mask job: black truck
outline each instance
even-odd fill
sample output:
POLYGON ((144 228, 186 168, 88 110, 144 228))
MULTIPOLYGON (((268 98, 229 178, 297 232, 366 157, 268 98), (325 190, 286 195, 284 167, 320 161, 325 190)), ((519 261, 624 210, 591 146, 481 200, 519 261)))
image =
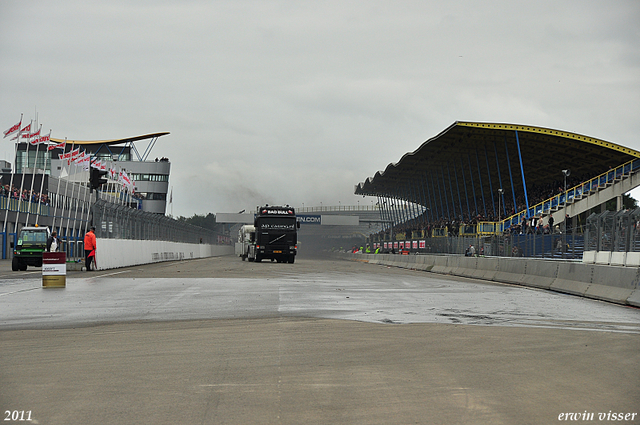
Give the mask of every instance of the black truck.
POLYGON ((296 219, 295 210, 288 206, 267 206, 257 208, 254 223, 255 231, 248 252, 248 260, 259 262, 264 259, 271 259, 272 261, 294 263, 297 250, 297 231, 299 224, 296 219))

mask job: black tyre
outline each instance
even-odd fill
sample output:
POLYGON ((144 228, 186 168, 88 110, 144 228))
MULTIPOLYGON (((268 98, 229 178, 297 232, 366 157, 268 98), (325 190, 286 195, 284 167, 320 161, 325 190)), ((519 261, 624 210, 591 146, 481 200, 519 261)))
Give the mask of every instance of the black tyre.
POLYGON ((20 270, 21 265, 19 260, 17 259, 19 258, 14 257, 12 261, 12 271, 16 271, 20 270))

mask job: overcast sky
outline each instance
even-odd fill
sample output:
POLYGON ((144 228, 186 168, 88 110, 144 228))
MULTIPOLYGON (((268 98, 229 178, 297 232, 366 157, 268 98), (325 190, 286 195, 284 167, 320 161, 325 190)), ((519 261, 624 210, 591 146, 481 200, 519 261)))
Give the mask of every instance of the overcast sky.
MULTIPOLYGON (((174 216, 250 210, 263 203, 303 206, 353 205, 372 202, 352 194, 355 186, 459 120, 517 123, 559 129, 595 137, 640 150, 640 1, 308 1, 130 1, 0 1, 0 128, 5 131, 25 113, 25 122, 37 115, 45 130, 52 129, 52 137, 82 140, 111 139, 164 131, 172 133, 159 139, 150 157, 168 157, 172 163, 173 211, 174 216)), ((8 138, 0 141, 0 158, 12 160, 13 148, 8 138)))

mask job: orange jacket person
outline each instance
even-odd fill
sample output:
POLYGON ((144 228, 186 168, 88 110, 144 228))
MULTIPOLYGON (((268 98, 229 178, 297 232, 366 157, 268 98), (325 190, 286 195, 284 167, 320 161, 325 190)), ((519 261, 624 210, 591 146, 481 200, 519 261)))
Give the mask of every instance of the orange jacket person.
POLYGON ((90 230, 86 234, 84 238, 85 262, 85 267, 87 271, 91 271, 91 262, 95 260, 95 252, 97 248, 96 241, 95 231, 95 227, 92 226, 90 230))

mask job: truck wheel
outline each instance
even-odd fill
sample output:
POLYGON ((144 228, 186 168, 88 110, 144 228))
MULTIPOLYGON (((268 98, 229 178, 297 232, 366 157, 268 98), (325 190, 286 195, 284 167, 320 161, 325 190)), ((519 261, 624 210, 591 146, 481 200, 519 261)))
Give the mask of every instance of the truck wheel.
POLYGON ((20 270, 20 266, 21 266, 19 261, 18 258, 14 257, 12 261, 12 271, 16 271, 20 270))
POLYGON ((295 260, 295 256, 291 255, 293 256, 290 256, 288 262, 291 264, 293 264, 295 260))
POLYGON ((20 269, 22 271, 26 271, 28 267, 29 266, 25 263, 26 264, 21 264, 20 269))
POLYGON ((255 262, 261 262, 262 260, 262 258, 261 257, 257 255, 255 258, 255 262))

